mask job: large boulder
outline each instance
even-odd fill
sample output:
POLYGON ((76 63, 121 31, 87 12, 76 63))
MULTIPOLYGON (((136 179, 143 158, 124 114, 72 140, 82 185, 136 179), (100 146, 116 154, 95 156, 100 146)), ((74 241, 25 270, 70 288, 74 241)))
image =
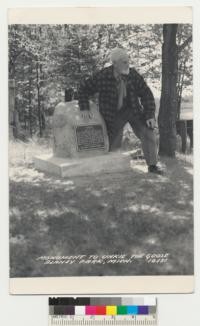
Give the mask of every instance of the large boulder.
POLYGON ((109 144, 107 132, 104 120, 101 116, 95 103, 90 100, 90 110, 93 116, 92 119, 86 120, 82 118, 80 109, 79 108, 78 101, 74 101, 68 102, 62 102, 57 105, 54 112, 53 119, 53 148, 54 156, 65 158, 73 158, 86 157, 98 155, 102 155, 103 153, 107 153, 109 149, 109 144))

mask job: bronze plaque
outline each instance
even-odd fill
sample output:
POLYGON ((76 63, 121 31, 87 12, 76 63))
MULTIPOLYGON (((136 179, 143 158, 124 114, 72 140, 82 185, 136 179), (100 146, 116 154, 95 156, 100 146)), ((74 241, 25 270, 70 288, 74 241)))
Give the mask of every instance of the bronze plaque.
POLYGON ((80 126, 76 126, 77 149, 78 151, 93 150, 104 150, 105 148, 105 142, 104 138, 103 127, 100 125, 84 125, 80 126))

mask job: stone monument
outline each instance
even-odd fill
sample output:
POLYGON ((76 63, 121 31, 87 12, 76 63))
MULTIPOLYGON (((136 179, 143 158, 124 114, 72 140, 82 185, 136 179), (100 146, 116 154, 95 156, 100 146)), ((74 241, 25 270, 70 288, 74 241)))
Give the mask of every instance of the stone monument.
POLYGON ((93 173, 99 173, 113 171, 119 171, 130 168, 130 158, 122 153, 109 153, 109 142, 105 123, 98 110, 97 106, 94 102, 90 101, 90 111, 92 115, 92 118, 87 120, 83 119, 78 105, 78 101, 74 100, 67 102, 61 102, 56 106, 53 117, 53 155, 43 155, 34 158, 35 167, 39 170, 63 177, 68 176, 89 175, 93 173))
POLYGON ((77 101, 70 101, 72 102, 59 103, 56 107, 54 112, 53 121, 53 151, 55 156, 63 158, 80 158, 103 154, 108 153, 109 145, 108 137, 106 127, 104 122, 100 114, 97 109, 96 105, 91 100, 90 105, 90 110, 92 114, 92 119, 88 119, 87 121, 83 120, 77 101))

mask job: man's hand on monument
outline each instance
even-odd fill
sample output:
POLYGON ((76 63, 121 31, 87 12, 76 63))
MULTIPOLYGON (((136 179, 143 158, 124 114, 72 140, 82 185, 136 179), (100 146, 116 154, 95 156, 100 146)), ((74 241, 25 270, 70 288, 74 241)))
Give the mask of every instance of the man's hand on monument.
POLYGON ((154 118, 146 120, 146 125, 147 123, 148 128, 153 129, 155 128, 156 124, 156 122, 154 118))
POLYGON ((93 114, 89 111, 85 111, 87 110, 83 111, 82 112, 82 117, 84 120, 88 120, 93 118, 93 114))

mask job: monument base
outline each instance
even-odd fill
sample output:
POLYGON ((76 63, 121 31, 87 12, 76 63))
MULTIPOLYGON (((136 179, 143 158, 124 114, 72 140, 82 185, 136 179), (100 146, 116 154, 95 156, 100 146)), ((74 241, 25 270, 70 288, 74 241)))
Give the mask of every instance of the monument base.
POLYGON ((98 173, 121 172, 119 171, 131 170, 131 160, 130 156, 126 153, 118 152, 114 152, 112 153, 106 154, 93 157, 76 159, 59 158, 52 155, 45 155, 34 157, 34 162, 36 169, 45 172, 61 177, 83 176, 98 173))

